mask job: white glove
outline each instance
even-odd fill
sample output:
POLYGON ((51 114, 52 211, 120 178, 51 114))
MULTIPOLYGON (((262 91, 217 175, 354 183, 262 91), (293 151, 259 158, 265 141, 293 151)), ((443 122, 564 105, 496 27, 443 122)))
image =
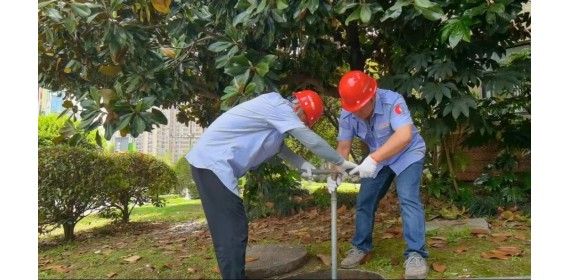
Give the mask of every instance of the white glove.
POLYGON ((332 179, 331 175, 327 177, 327 188, 329 193, 335 192, 338 186, 340 186, 342 182, 342 176, 338 175, 336 180, 332 179))
POLYGON ((351 170, 349 174, 352 175, 356 173, 356 172, 360 172, 360 177, 363 178, 369 178, 373 177, 378 164, 374 159, 372 159, 370 155, 360 164, 360 165, 351 170))
POLYGON ((309 162, 308 161, 304 161, 300 168, 302 171, 301 177, 309 178, 312 177, 312 170, 317 168, 309 162))
POLYGON ((352 169, 357 167, 358 165, 350 161, 346 160, 342 163, 343 164, 337 165, 337 172, 339 172, 342 177, 347 177, 348 175, 347 170, 352 169))

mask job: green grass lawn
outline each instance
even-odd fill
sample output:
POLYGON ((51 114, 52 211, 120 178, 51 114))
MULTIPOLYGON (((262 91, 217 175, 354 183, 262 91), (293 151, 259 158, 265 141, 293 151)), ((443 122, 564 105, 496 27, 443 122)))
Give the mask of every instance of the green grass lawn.
MULTIPOLYGON (((61 238, 63 231, 59 230, 47 236, 41 236, 39 240, 41 244, 38 249, 38 279, 92 279, 96 278, 125 279, 219 279, 220 275, 209 235, 205 230, 180 232, 170 231, 174 226, 184 224, 189 221, 201 222, 205 220, 200 200, 189 200, 168 195, 166 207, 159 208, 149 205, 134 208, 131 217, 131 223, 126 225, 110 224, 110 220, 91 215, 80 221, 75 230, 78 240, 72 243, 52 242, 61 238), (135 262, 129 263, 126 259, 133 256, 141 258, 135 262)), ((507 276, 529 276, 531 271, 530 230, 522 230, 514 228, 494 228, 494 232, 508 232, 524 234, 525 239, 521 240, 511 237, 505 241, 499 242, 492 241, 490 236, 480 239, 467 232, 427 232, 427 238, 436 236, 446 238, 449 244, 441 248, 429 248, 430 254, 429 265, 436 264, 447 266, 444 272, 436 272, 430 267, 429 278, 492 277, 507 276), (505 260, 485 259, 480 256, 481 252, 493 250, 497 245, 512 245, 524 249, 524 254, 505 260), (460 247, 466 248, 466 252, 460 253, 455 252, 460 247)), ((286 217, 280 224, 276 217, 269 217, 263 222, 270 225, 276 221, 278 225, 270 232, 260 237, 258 242, 267 243, 278 243, 287 242, 304 245, 309 255, 308 263, 294 273, 330 269, 318 259, 317 255, 330 255, 331 247, 330 240, 322 240, 305 242, 302 238, 293 236, 284 240, 280 237, 283 233, 305 227, 309 230, 324 226, 330 223, 314 219, 317 224, 305 224, 312 220, 305 218, 286 217)), ((386 228, 391 225, 386 222, 380 222, 374 229, 374 256, 370 262, 357 268, 379 273, 388 279, 400 279, 403 275, 403 262, 402 255, 405 245, 403 238, 383 238, 386 228)), ((345 233, 353 228, 352 218, 348 218, 339 224, 339 262, 349 248, 351 233, 345 233)), ((303 186, 313 193, 327 187, 324 183, 303 182, 303 186)), ((358 185, 345 183, 337 190, 342 194, 358 192, 358 185)), ((260 233, 250 232, 250 237, 260 233)), ((320 215, 328 212, 323 209, 320 215)), ((249 222, 259 222, 263 219, 249 222)))

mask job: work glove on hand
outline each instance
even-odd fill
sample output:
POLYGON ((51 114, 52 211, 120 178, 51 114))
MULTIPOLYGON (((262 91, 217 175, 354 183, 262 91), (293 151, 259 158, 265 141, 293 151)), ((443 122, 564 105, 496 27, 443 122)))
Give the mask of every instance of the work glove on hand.
POLYGON ((350 161, 346 160, 341 164, 337 166, 336 172, 337 171, 343 177, 347 177, 348 175, 347 170, 353 169, 357 167, 358 165, 350 161))
POLYGON ((301 177, 309 178, 312 177, 312 170, 317 168, 309 162, 308 161, 304 161, 300 168, 302 172, 301 175, 301 177))
POLYGON ((332 176, 328 176, 327 179, 327 188, 329 193, 335 192, 337 188, 342 182, 342 176, 340 175, 338 175, 336 180, 332 179, 332 176))
POLYGON ((358 172, 360 172, 359 176, 362 178, 369 178, 373 177, 378 164, 374 159, 373 160, 369 154, 361 164, 353 169, 351 170, 349 174, 352 175, 358 172))

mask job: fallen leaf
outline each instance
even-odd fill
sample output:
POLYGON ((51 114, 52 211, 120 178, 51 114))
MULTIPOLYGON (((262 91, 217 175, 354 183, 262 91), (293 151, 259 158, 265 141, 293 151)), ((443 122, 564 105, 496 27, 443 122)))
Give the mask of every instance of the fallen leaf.
POLYGON ((62 265, 52 265, 47 267, 46 266, 45 270, 54 270, 58 272, 67 273, 71 270, 66 266, 62 265))
POLYGON ((446 241, 448 239, 445 237, 433 236, 435 237, 430 237, 431 239, 436 240, 442 240, 446 241))
POLYGON ((400 258, 396 257, 392 257, 391 259, 391 263, 394 267, 395 266, 399 265, 400 261, 400 258))
POLYGON ((346 210, 347 209, 346 205, 343 204, 339 209, 338 207, 337 214, 343 214, 346 210))
POLYGON ((516 238, 520 240, 526 240, 526 237, 524 233, 517 233, 512 236, 515 238, 516 238))
POLYGON ((471 229, 471 234, 477 235, 482 234, 487 235, 488 233, 488 231, 484 229, 483 229, 473 228, 475 229, 471 229))
POLYGON ((327 255, 319 254, 317 254, 317 257, 322 261, 324 265, 329 266, 332 264, 331 256, 327 255))
POLYGON ((219 268, 218 267, 214 267, 212 270, 212 272, 216 273, 220 273, 219 268))
POLYGON ((165 269, 172 269, 172 265, 168 263, 164 263, 166 264, 163 264, 162 268, 165 269))
POLYGON ((454 252, 459 254, 460 253, 467 252, 468 250, 468 248, 466 247, 458 247, 454 252))
POLYGON ((108 276, 106 277, 111 278, 117 275, 117 273, 115 272, 111 272, 106 275, 108 276))
POLYGON ((389 239, 394 238, 395 235, 391 233, 384 233, 382 237, 380 238, 383 239, 389 239))
POLYGON ((481 252, 481 257, 488 259, 498 259, 505 260, 509 259, 509 257, 504 255, 499 254, 495 254, 491 252, 483 252, 482 254, 481 252))
POLYGON ((265 202, 264 205, 269 208, 273 208, 274 204, 275 203, 271 202, 267 201, 269 202, 265 202))
POLYGON ((197 271, 197 269, 190 267, 186 270, 191 273, 196 273, 197 271))
POLYGON ((504 232, 502 233, 495 233, 491 234, 491 236, 496 237, 512 237, 513 235, 512 233, 508 232, 504 232))
POLYGON ((497 237, 493 237, 488 240, 490 240, 496 242, 502 242, 508 239, 508 237, 506 236, 495 236, 497 237))
POLYGON ((496 250, 497 250, 511 256, 517 256, 521 254, 522 253, 522 249, 519 248, 514 246, 508 246, 504 245, 496 248, 496 250))
POLYGON ((247 262, 253 262, 259 260, 259 258, 249 257, 248 257, 244 260, 247 262))
POLYGON ((122 260, 129 263, 134 263, 141 259, 143 257, 137 256, 139 255, 135 255, 124 259, 122 260))
POLYGON ((511 219, 512 219, 514 215, 513 212, 509 211, 505 211, 500 214, 500 216, 501 218, 506 220, 511 219))
POLYGON ((434 263, 433 262, 432 267, 435 271, 440 272, 440 273, 445 271, 446 270, 446 266, 444 265, 434 263))
POLYGON ((437 248, 441 248, 447 245, 447 241, 441 240, 435 240, 431 239, 427 241, 427 243, 430 247, 437 248))

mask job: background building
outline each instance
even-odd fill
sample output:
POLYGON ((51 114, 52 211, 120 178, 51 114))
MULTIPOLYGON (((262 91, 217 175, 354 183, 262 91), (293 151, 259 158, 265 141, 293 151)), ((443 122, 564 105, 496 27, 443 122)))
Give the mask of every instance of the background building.
POLYGON ((115 146, 115 151, 120 151, 135 150, 146 154, 150 154, 166 160, 175 164, 181 158, 195 145, 199 138, 203 134, 204 129, 194 122, 189 122, 188 126, 176 120, 177 109, 166 109, 161 110, 168 120, 168 124, 153 129, 152 132, 145 132, 136 138, 129 135, 125 137, 120 137, 118 133, 110 140, 115 146))
POLYGON ((63 106, 63 98, 56 96, 59 94, 56 92, 52 92, 48 90, 43 88, 38 88, 38 115, 60 114, 64 110, 63 106))

